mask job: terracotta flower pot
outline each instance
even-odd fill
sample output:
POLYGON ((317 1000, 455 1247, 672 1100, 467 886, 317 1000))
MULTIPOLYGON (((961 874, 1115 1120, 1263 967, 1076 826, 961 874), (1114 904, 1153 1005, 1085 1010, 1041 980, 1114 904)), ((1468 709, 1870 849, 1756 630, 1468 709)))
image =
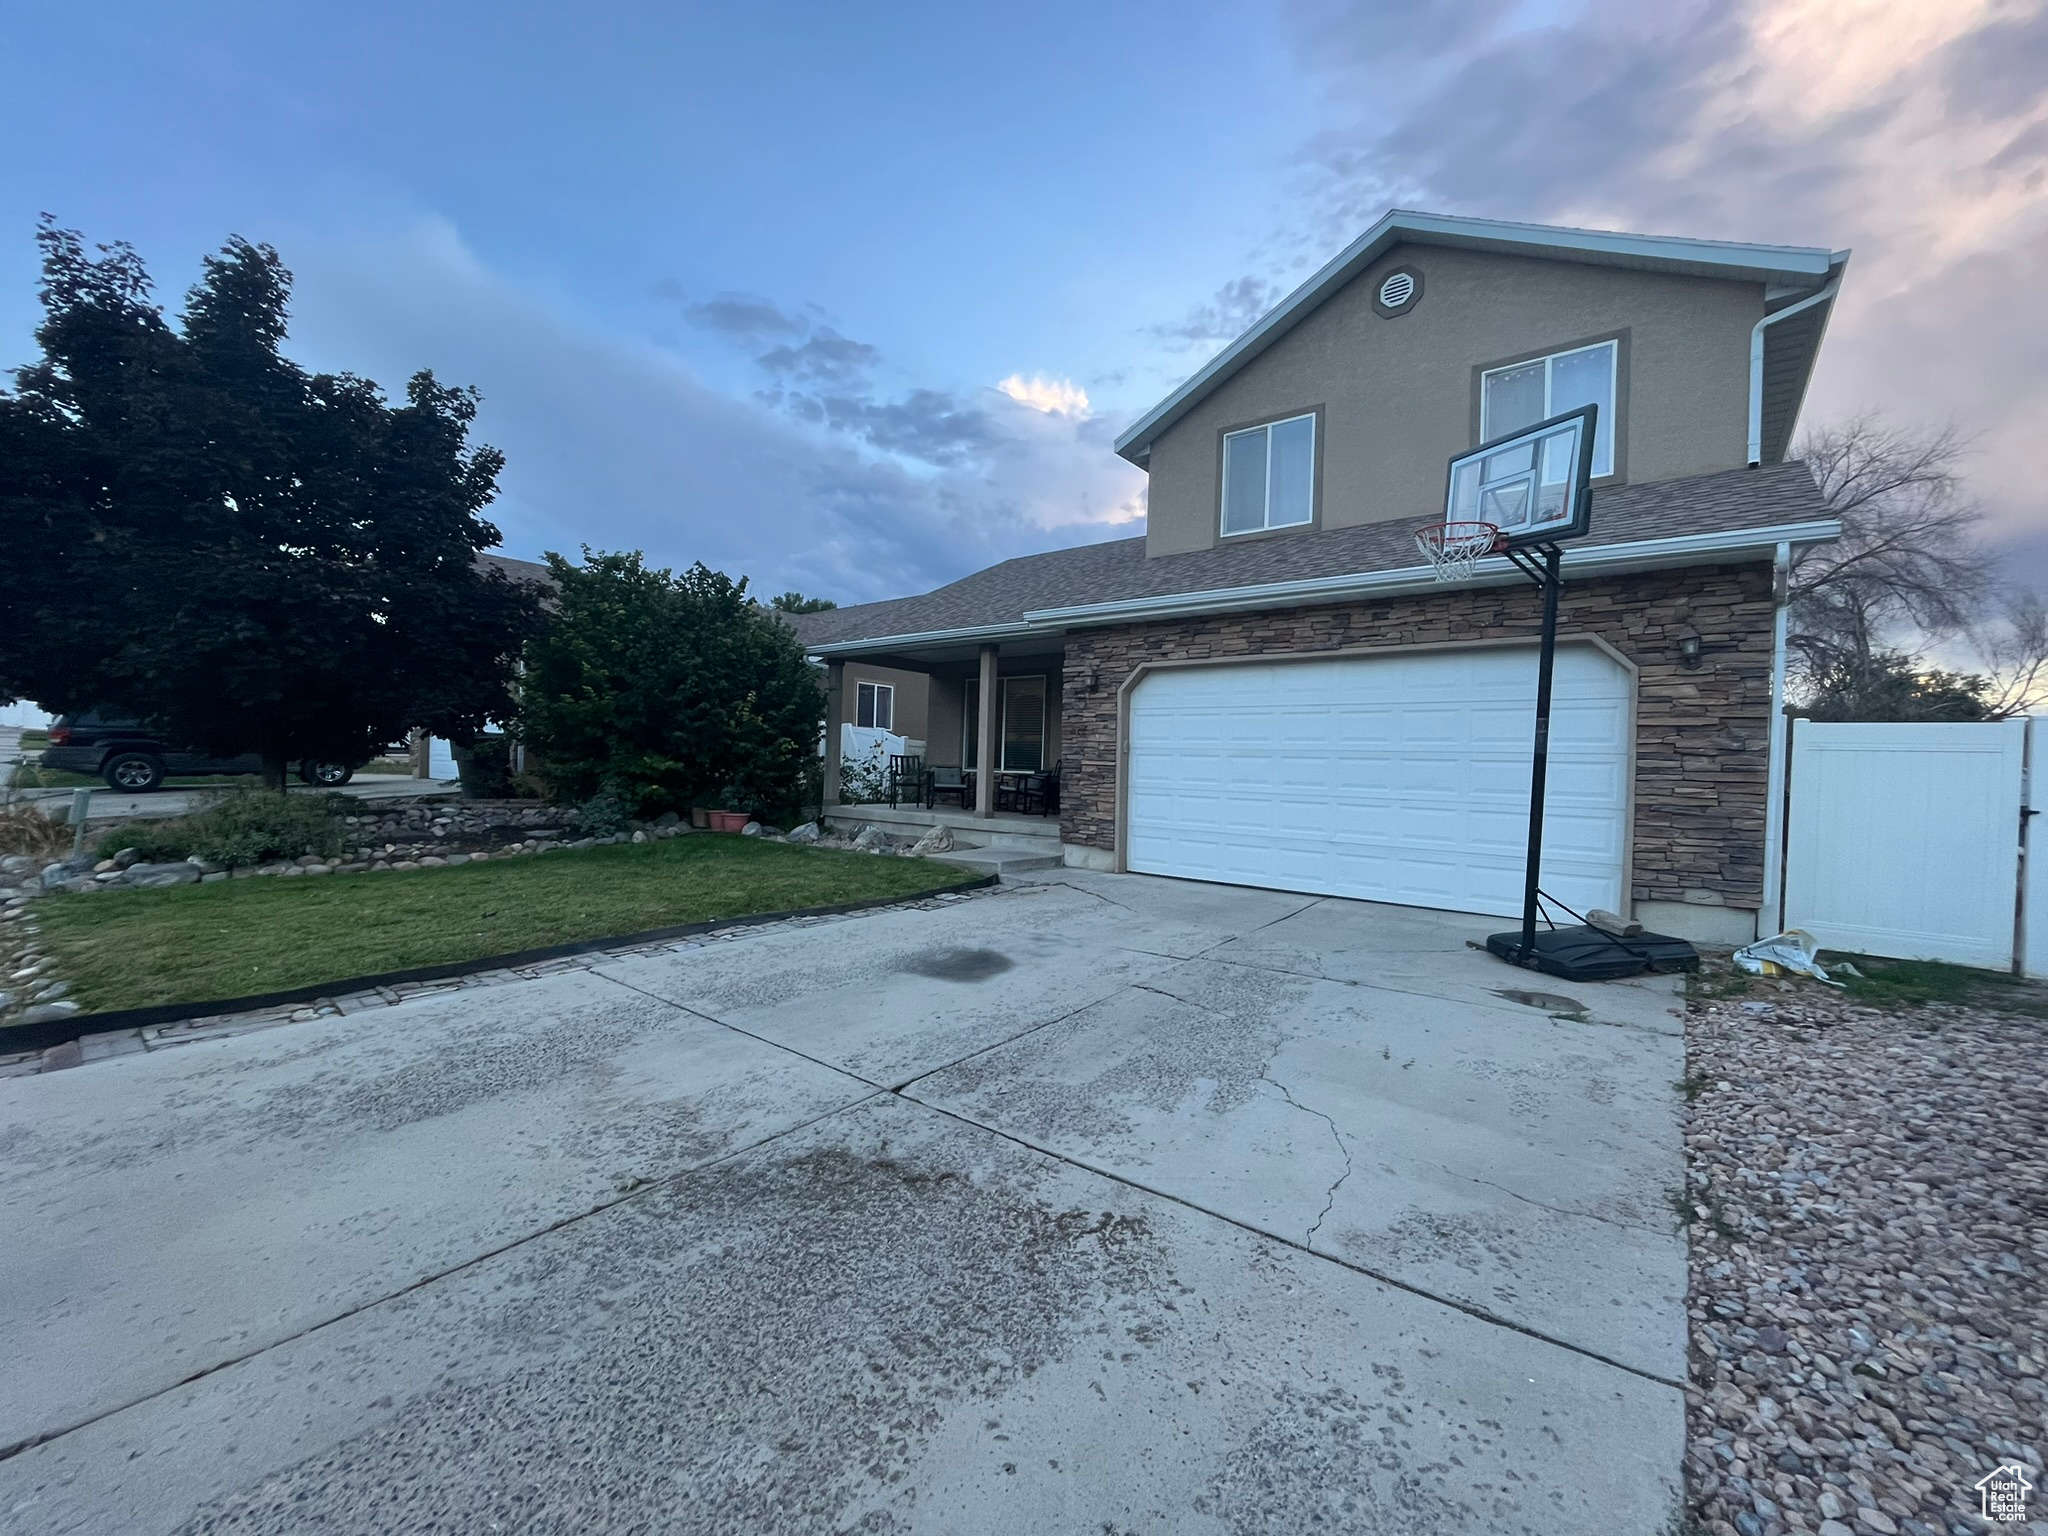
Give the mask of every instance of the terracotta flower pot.
POLYGON ((709 814, 711 830, 715 832, 737 833, 752 819, 749 813, 723 810, 711 810, 709 814))
POLYGON ((714 812, 708 808, 700 807, 694 807, 689 811, 690 823, 694 828, 701 830, 708 830, 711 825, 711 818, 714 812))

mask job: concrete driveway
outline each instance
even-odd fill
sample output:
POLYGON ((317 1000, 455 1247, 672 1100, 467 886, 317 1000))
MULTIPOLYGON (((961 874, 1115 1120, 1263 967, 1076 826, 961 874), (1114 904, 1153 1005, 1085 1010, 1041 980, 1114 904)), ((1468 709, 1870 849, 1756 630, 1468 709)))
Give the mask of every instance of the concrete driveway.
POLYGON ((1680 1182, 1681 1025, 1668 982, 1569 988, 1513 972, 1466 946, 1494 921, 1279 894, 1069 872, 975 897, 604 959, 591 968, 0 1083, 0 1530, 28 1532, 770 1531, 1019 1532, 1660 1532, 1676 1514, 1682 1441, 1684 1249, 1668 1212, 1680 1182), (1502 990, 1569 993, 1527 1005, 1502 990))

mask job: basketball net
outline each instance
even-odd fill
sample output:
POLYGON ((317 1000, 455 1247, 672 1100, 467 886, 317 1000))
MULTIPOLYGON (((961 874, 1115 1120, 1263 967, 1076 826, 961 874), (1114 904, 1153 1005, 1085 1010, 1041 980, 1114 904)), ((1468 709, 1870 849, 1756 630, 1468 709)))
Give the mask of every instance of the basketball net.
POLYGON ((1479 560, 1495 552, 1501 541, 1500 529, 1492 523, 1472 521, 1448 521, 1421 526, 1414 535, 1418 548, 1430 563, 1436 580, 1443 583, 1468 576, 1479 560))

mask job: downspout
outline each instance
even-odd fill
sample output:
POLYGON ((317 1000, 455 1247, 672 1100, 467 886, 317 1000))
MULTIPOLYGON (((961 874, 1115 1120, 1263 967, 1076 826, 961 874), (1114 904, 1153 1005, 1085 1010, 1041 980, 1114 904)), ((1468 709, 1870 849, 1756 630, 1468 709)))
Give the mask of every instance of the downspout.
POLYGON ((1760 467, 1762 455, 1763 375, 1766 328, 1835 297, 1840 286, 1837 278, 1806 298, 1761 318, 1753 327, 1750 351, 1747 462, 1750 468, 1760 467))
POLYGON ((1759 918, 1760 938, 1784 930, 1786 918, 1782 885, 1785 801, 1786 797, 1786 735, 1785 693, 1792 544, 1787 541, 1778 545, 1773 568, 1774 634, 1771 680, 1763 891, 1759 918))

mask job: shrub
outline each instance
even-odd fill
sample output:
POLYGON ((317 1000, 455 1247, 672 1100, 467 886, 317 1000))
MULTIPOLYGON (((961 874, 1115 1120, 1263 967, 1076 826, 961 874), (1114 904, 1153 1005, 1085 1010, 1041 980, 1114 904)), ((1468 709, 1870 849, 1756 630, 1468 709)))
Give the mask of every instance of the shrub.
POLYGON ((557 610, 548 631, 527 647, 519 732, 561 796, 574 802, 614 788, 640 816, 706 804, 726 786, 735 786, 749 808, 777 818, 811 795, 824 702, 819 680, 790 628, 746 595, 746 585, 697 564, 679 575, 645 566, 638 554, 586 553, 581 568, 550 555, 557 610))
POLYGON ((456 748, 456 758, 463 795, 471 799, 500 799, 509 797, 513 791, 509 738, 500 735, 482 737, 468 748, 456 748))
POLYGON ((155 863, 186 859, 194 851, 187 827, 188 817, 156 822, 123 824, 101 834, 95 845, 95 856, 103 860, 125 849, 133 848, 142 861, 155 863))
POLYGON ((0 855, 18 854, 49 858, 68 853, 72 842, 72 831, 67 825, 50 819, 32 804, 20 804, 0 810, 0 855))
POLYGON ((585 826, 590 835, 599 837, 610 836, 626 830, 633 812, 632 802, 613 785, 609 785, 581 805, 579 811, 585 826))
POLYGON ((197 856, 232 868, 305 855, 332 856, 342 852, 345 831, 340 816, 352 806, 344 796, 285 795, 253 788, 238 788, 200 812, 163 822, 116 829, 101 837, 97 850, 103 858, 130 846, 151 862, 197 856))

